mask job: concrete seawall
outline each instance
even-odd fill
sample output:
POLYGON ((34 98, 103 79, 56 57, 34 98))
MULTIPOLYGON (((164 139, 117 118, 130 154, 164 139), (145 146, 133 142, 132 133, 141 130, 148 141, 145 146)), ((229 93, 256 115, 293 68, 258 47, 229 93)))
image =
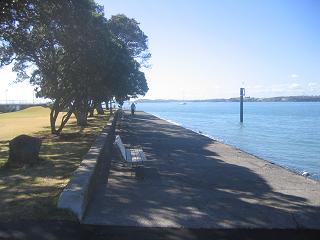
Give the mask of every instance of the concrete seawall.
POLYGON ((0 104, 0 112, 13 112, 25 109, 31 107, 40 106, 44 106, 47 104, 0 104))
POLYGON ((95 188, 96 182, 99 177, 102 170, 106 168, 106 160, 107 156, 110 152, 113 143, 115 127, 117 119, 117 114, 115 114, 115 117, 111 116, 109 122, 104 128, 101 134, 98 136, 86 155, 84 156, 82 161, 78 169, 74 173, 69 182, 61 194, 58 203, 58 208, 70 210, 74 214, 75 214, 79 221, 81 221, 86 211, 87 206, 91 199, 95 188))

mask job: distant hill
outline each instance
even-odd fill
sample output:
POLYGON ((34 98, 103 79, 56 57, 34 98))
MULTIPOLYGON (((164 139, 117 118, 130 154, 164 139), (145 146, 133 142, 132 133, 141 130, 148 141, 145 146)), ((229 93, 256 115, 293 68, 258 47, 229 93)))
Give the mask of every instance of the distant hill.
MULTIPOLYGON (((247 97, 243 100, 246 102, 320 102, 320 96, 279 96, 281 97, 261 98, 255 98, 247 97)), ((147 102, 239 102, 239 96, 238 98, 220 99, 214 99, 194 100, 184 100, 164 99, 157 99, 153 100, 149 99, 142 99, 135 101, 140 103, 147 102)))

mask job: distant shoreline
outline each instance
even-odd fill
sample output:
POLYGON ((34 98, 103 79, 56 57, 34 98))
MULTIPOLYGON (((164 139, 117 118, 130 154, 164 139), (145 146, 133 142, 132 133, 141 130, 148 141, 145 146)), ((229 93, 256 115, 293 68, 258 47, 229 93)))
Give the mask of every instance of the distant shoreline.
MULTIPOLYGON (((244 100, 246 102, 320 102, 320 96, 281 96, 279 97, 263 98, 245 97, 244 100)), ((227 102, 239 102, 239 98, 229 98, 227 99, 205 99, 201 100, 193 99, 195 100, 191 100, 163 99, 141 99, 135 101, 138 103, 156 103, 177 102, 227 102)))

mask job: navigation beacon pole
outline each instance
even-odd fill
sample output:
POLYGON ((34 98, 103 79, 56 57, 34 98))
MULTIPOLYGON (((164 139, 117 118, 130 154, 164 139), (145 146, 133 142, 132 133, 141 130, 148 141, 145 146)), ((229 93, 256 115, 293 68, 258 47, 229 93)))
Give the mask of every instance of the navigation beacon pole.
POLYGON ((245 88, 240 88, 240 122, 243 123, 243 100, 245 93, 245 88))

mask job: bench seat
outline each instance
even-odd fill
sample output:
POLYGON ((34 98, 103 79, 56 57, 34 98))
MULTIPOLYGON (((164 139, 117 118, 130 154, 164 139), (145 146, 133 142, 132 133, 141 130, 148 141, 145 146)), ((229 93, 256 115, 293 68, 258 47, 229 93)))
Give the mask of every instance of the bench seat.
POLYGON ((117 148, 118 149, 122 159, 129 165, 132 167, 140 165, 144 165, 143 164, 146 159, 145 155, 142 149, 138 148, 128 149, 125 148, 119 135, 116 135, 114 144, 117 148))

